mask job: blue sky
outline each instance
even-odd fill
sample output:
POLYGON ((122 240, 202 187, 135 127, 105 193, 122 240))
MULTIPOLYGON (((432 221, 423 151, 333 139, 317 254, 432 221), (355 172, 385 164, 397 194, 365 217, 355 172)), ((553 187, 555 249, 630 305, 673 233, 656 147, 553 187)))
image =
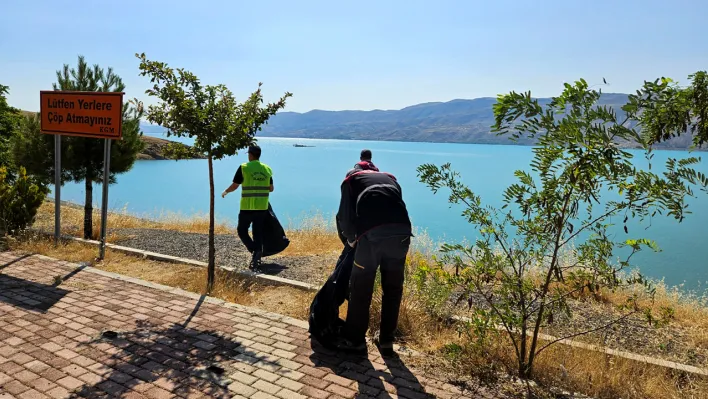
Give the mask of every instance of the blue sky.
POLYGON ((273 100, 287 90, 295 93, 286 110, 302 112, 314 109, 396 109, 423 102, 492 96, 511 90, 531 90, 535 96, 557 95, 564 82, 583 77, 592 83, 601 83, 603 76, 611 84, 604 91, 627 92, 636 90, 644 80, 666 75, 682 81, 693 71, 708 69, 708 43, 705 39, 708 0, 657 1, 653 0, 534 1, 518 0, 459 1, 379 0, 338 1, 144 0, 103 1, 87 0, 4 0, 0 12, 0 83, 11 86, 10 103, 22 109, 39 110, 39 90, 50 89, 56 72, 64 63, 75 64, 78 53, 86 56, 88 62, 113 67, 127 84, 126 95, 152 103, 143 93, 149 82, 138 75, 136 52, 145 52, 148 57, 191 70, 206 83, 225 83, 242 99, 262 80, 266 99, 273 100))

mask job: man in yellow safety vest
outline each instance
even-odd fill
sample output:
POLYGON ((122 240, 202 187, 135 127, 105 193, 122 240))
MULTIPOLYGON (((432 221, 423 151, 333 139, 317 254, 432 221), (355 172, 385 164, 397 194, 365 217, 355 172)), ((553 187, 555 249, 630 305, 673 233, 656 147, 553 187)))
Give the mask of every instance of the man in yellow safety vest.
POLYGON ((260 265, 263 246, 263 223, 269 207, 269 193, 274 191, 271 167, 260 162, 261 150, 260 146, 251 146, 248 150, 248 158, 249 162, 241 164, 237 170, 232 183, 222 194, 222 199, 229 193, 235 191, 240 185, 242 190, 237 229, 238 234, 245 247, 252 255, 250 269, 257 269, 260 265), (253 238, 249 237, 248 229, 252 226, 253 238))

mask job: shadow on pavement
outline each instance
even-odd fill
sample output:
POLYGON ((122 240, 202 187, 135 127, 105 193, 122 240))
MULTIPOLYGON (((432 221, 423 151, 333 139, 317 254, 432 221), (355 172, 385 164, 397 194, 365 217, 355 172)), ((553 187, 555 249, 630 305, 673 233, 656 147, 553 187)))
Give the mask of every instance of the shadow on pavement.
POLYGON ((204 302, 205 298, 206 298, 206 294, 202 294, 194 308, 188 317, 182 325, 182 327, 187 327, 187 326, 190 322, 196 315, 204 302))
POLYGON ((16 258, 2 265, 0 265, 0 270, 1 270, 12 265, 13 264, 21 261, 32 256, 31 254, 24 254, 26 255, 19 256, 16 258))
POLYGON ((233 381, 227 376, 234 372, 233 367, 241 357, 244 362, 263 361, 259 354, 244 349, 239 341, 227 337, 225 333, 189 327, 190 321, 197 315, 204 300, 203 295, 185 322, 168 325, 157 325, 147 321, 137 321, 135 330, 108 334, 104 331, 101 337, 87 344, 93 346, 92 350, 102 351, 107 354, 100 361, 105 367, 101 380, 83 387, 74 393, 73 397, 89 398, 98 397, 133 397, 136 392, 148 397, 172 397, 169 393, 182 397, 194 397, 229 398, 234 395, 227 388, 233 381))
MULTIPOLYGON (((76 269, 64 276, 58 276, 54 284, 50 285, 23 279, 0 273, 0 301, 27 310, 45 313, 65 296, 69 291, 63 289, 58 287, 61 282, 66 281, 81 271, 85 266, 76 269)), ((0 271, 27 258, 33 256, 28 254, 20 256, 0 266, 0 271)))
POLYGON ((313 339, 311 347, 313 352, 309 359, 318 367, 324 367, 328 368, 337 375, 357 382, 357 388, 356 398, 395 398, 399 397, 412 398, 434 398, 437 396, 427 393, 415 376, 408 368, 402 359, 397 356, 382 359, 386 365, 380 363, 381 357, 379 353, 369 353, 368 356, 344 354, 325 348, 313 339))

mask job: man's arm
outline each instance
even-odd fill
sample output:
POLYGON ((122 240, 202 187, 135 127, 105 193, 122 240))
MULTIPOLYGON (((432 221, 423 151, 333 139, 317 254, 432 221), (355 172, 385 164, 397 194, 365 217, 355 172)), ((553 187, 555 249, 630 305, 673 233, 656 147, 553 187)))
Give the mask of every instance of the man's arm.
POLYGON ((273 192, 274 190, 273 179, 271 176, 270 181, 270 183, 269 192, 273 192))
POLYGON ((222 198, 226 198, 224 197, 229 193, 233 192, 233 191, 237 190, 240 185, 241 184, 233 183, 222 193, 222 198))
POLYGON ((243 176, 241 167, 239 166, 234 176, 232 184, 222 193, 222 198, 225 198, 226 195, 231 192, 235 191, 243 182, 243 176))
POLYGON ((350 185, 346 182, 343 182, 341 188, 341 197, 339 209, 337 216, 338 220, 339 220, 342 234, 346 237, 347 241, 351 243, 355 242, 356 238, 355 216, 354 203, 352 202, 350 185))

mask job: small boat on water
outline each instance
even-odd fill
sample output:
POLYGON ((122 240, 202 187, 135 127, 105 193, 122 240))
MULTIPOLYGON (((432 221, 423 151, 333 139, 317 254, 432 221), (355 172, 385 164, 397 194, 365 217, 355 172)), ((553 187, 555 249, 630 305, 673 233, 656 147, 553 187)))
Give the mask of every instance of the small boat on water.
POLYGON ((311 146, 300 144, 294 144, 294 147, 301 147, 299 148, 308 147, 313 147, 315 146, 311 146))

